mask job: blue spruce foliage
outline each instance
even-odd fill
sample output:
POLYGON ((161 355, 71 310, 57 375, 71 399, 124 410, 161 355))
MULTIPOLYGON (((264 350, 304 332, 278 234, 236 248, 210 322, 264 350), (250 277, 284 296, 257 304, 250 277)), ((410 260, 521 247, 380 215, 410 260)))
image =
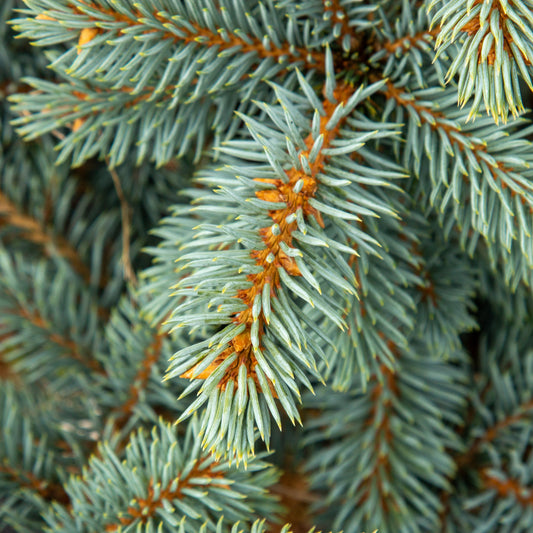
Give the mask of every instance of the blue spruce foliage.
POLYGON ((0 9, 0 533, 174 533, 308 533, 322 531, 353 533, 530 533, 533 529, 533 126, 529 109, 533 87, 533 0, 4 0, 0 9))

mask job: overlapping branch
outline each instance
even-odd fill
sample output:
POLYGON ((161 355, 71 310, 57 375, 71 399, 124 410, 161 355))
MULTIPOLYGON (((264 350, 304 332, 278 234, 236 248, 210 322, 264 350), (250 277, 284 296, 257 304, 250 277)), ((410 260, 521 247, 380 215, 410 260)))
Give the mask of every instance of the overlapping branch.
POLYGON ((23 471, 13 466, 8 464, 7 459, 4 458, 4 463, 0 465, 0 475, 5 476, 19 487, 36 493, 45 501, 56 501, 64 505, 68 504, 70 499, 63 487, 61 483, 38 478, 32 471, 23 471))
MULTIPOLYGON (((201 463, 195 464, 191 470, 182 478, 177 481, 174 479, 165 487, 154 487, 154 480, 151 479, 147 488, 147 496, 143 498, 138 497, 129 502, 127 510, 119 516, 119 523, 109 523, 105 525, 105 532, 107 533, 116 531, 120 528, 129 526, 134 523, 140 523, 144 524, 149 520, 155 518, 158 510, 164 508, 164 501, 170 502, 185 497, 183 493, 199 484, 204 485, 198 482, 203 479, 215 480, 217 479, 224 480, 224 475, 220 472, 216 472, 217 463, 210 462, 206 465, 201 463)), ((224 487, 229 489, 228 485, 224 487)), ((217 485, 223 487, 224 485, 217 485)))
POLYGON ((479 109, 482 101, 486 110, 497 123, 501 119, 505 122, 510 111, 515 118, 524 111, 519 81, 519 74, 532 91, 533 85, 530 75, 530 68, 533 57, 533 18, 530 5, 520 1, 478 0, 471 2, 458 1, 446 2, 435 0, 428 4, 429 11, 436 6, 441 7, 434 13, 433 24, 441 24, 436 41, 437 55, 451 47, 455 41, 462 41, 453 52, 453 61, 447 73, 448 82, 458 74, 457 88, 459 104, 464 105, 474 96, 471 106, 470 117, 474 117, 479 109))
MULTIPOLYGON (((0 226, 7 225, 20 230, 18 236, 42 247, 45 253, 52 256, 56 254, 64 258, 88 285, 91 281, 91 274, 89 269, 76 249, 62 236, 54 235, 40 222, 36 219, 21 211, 5 194, 0 191, 0 226)), ((105 277, 100 280, 101 286, 106 284, 105 277)))

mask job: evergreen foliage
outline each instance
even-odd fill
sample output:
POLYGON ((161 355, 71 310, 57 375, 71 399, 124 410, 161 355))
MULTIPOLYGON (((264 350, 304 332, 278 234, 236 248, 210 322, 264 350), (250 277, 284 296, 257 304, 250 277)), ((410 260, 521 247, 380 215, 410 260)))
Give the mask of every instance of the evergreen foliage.
POLYGON ((533 56, 533 3, 529 0, 95 0, 3 0, 0 11, 0 532, 161 532, 244 533, 332 531, 398 533, 525 533, 533 530, 533 294, 533 144, 529 110, 533 56))

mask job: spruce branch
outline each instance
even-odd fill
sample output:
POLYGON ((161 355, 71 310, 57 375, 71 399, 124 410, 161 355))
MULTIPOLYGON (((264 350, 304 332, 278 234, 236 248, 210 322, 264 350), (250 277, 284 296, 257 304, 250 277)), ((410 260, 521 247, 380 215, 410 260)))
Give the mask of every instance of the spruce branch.
POLYGON ((123 405, 114 407, 116 411, 120 412, 120 418, 118 424, 128 419, 132 413, 139 400, 140 393, 146 388, 152 367, 157 363, 160 357, 163 339, 165 335, 158 331, 153 341, 148 347, 145 352, 145 358, 132 383, 129 390, 129 398, 123 405))
POLYGON ((324 56, 321 50, 305 47, 310 41, 306 36, 302 38, 282 21, 270 1, 258 4, 241 0, 237 2, 222 2, 220 6, 204 1, 203 16, 199 15, 193 3, 177 4, 167 1, 139 3, 119 10, 102 2, 63 1, 52 10, 46 1, 31 0, 25 14, 34 16, 15 20, 15 26, 22 36, 41 36, 34 41, 37 45, 47 46, 78 39, 76 44, 64 53, 53 54, 52 67, 69 82, 64 84, 44 84, 35 79, 27 80, 36 90, 27 99, 23 94, 12 97, 17 112, 31 114, 16 121, 20 132, 29 140, 53 129, 68 127, 71 131, 59 145, 59 161, 64 161, 73 151, 78 165, 93 155, 109 156, 112 167, 124 161, 126 151, 133 143, 139 142, 138 162, 146 157, 149 149, 160 166, 177 155, 184 156, 193 137, 197 139, 196 156, 199 160, 208 132, 206 126, 213 126, 218 142, 228 135, 227 129, 234 120, 232 109, 246 110, 238 100, 246 101, 258 88, 261 79, 281 78, 298 66, 324 71, 324 56), (117 123, 124 106, 128 107, 127 130, 117 123), (150 61, 143 61, 149 47, 157 42, 158 53, 150 55, 150 61), (195 135, 175 124, 195 125, 195 135), (169 135, 157 139, 160 124, 169 135), (213 61, 209 69, 199 70, 199 65, 213 61), (102 64, 102 57, 111 53, 109 60, 102 64), (80 49, 79 38, 86 42, 80 49), (234 87, 240 99, 230 91, 234 87), (93 145, 97 131, 99 142, 93 145), (169 80, 180 79, 178 85, 169 80))
MULTIPOLYGON (((405 225, 394 220, 377 220, 367 217, 361 227, 364 232, 378 239, 384 251, 378 257, 369 250, 354 244, 354 251, 358 254, 350 257, 349 262, 354 272, 358 288, 357 295, 353 297, 344 310, 344 318, 348 326, 348 332, 333 346, 327 348, 327 366, 324 370, 327 380, 335 390, 349 390, 356 381, 365 390, 371 375, 380 372, 379 368, 384 366, 393 371, 395 367, 395 358, 394 351, 397 346, 404 347, 408 345, 407 336, 414 326, 413 313, 416 300, 408 287, 420 286, 423 282, 418 273, 422 267, 420 259, 415 257, 409 248, 397 247, 398 242, 418 242, 418 236, 410 229, 406 234, 405 225)), ((325 338, 330 338, 336 329, 333 323, 326 321, 323 327, 325 338)))
MULTIPOLYGON (((401 215, 406 218, 400 223, 393 220, 368 220, 364 227, 367 233, 379 238, 385 252, 379 257, 362 250, 350 260, 359 286, 358 295, 345 310, 345 320, 349 326, 348 332, 326 351, 328 365, 323 371, 334 390, 349 390, 356 382, 364 391, 371 376, 380 373, 380 365, 395 372, 397 360, 393 350, 406 348, 416 338, 424 338, 428 349, 433 356, 448 357, 450 353, 456 353, 461 345, 460 335, 477 327, 471 315, 476 286, 475 269, 464 264, 464 258, 454 253, 454 245, 447 244, 439 234, 428 233, 429 226, 414 207, 409 211, 402 206, 401 215)), ((327 322, 320 327, 327 339, 336 334, 333 324, 327 322)))
POLYGON ((436 54, 450 47, 457 40, 460 44, 452 55, 453 61, 447 73, 447 81, 451 80, 458 74, 457 90, 459 103, 462 107, 473 98, 468 119, 475 117, 483 101, 487 114, 491 114, 497 124, 500 119, 505 122, 510 111, 515 118, 524 111, 519 82, 519 75, 533 91, 533 86, 530 76, 530 66, 533 59, 533 18, 531 9, 533 5, 530 1, 512 0, 503 2, 491 0, 458 0, 444 3, 439 0, 428 2, 428 11, 439 8, 433 15, 433 24, 439 23, 440 29, 436 41, 436 54))
MULTIPOLYGON (((441 517, 443 531, 467 525, 472 531, 481 531, 486 524, 505 523, 509 531, 525 531, 521 520, 528 487, 531 483, 530 422, 532 411, 531 403, 530 370, 533 360, 529 351, 530 336, 529 329, 511 326, 506 333, 488 328, 483 334, 479 346, 479 368, 486 370, 483 377, 474 381, 474 386, 469 403, 471 416, 464 421, 463 449, 454 459, 458 469, 450 480, 457 489, 452 492, 449 487, 441 496, 444 507, 441 517), (515 492, 521 483, 525 486, 521 492, 515 492), (515 341, 510 345, 509 337, 515 341), (460 512, 461 506, 467 512, 460 512)), ((526 315, 524 322, 529 325, 531 317, 526 315)))
POLYGON ((528 527, 526 517, 531 511, 533 500, 531 493, 531 451, 527 444, 528 438, 527 433, 519 436, 520 445, 517 451, 508 455, 504 453, 500 459, 496 459, 492 466, 481 469, 477 477, 480 494, 467 499, 465 503, 466 509, 470 515, 470 520, 474 531, 481 531, 487 525, 499 523, 504 524, 504 531, 516 531, 521 533, 527 531, 528 527))
MULTIPOLYGON (((12 22, 21 37, 30 37, 36 45, 47 46, 56 42, 77 40, 76 54, 80 55, 84 47, 88 49, 97 46, 122 46, 134 44, 141 50, 143 45, 135 43, 134 36, 144 33, 164 44, 159 46, 170 56, 168 43, 179 46, 178 51, 187 46, 216 48, 218 53, 229 51, 234 54, 236 46, 243 55, 253 54, 261 59, 271 58, 280 63, 287 61, 293 63, 300 62, 307 67, 323 70, 323 55, 319 52, 296 46, 290 42, 282 42, 276 34, 274 28, 268 28, 269 15, 273 5, 269 2, 257 7, 250 2, 221 2, 219 6, 205 1, 201 10, 191 4, 187 5, 156 3, 137 2, 134 7, 117 8, 99 0, 92 2, 81 0, 63 0, 55 3, 52 9, 45 0, 24 0, 29 9, 24 12, 29 15, 38 13, 33 19, 19 19, 12 22), (58 23, 68 17, 70 25, 67 29, 58 23), (261 31, 261 26, 267 27, 266 33, 261 31), (259 16, 259 21, 253 19, 254 14, 259 16)), ((123 70, 133 70, 138 62, 130 60, 138 51, 134 49, 124 58, 116 51, 114 67, 123 70)), ((95 63, 90 65, 85 61, 83 76, 89 78, 106 71, 95 63)), ((82 61, 76 60, 67 73, 77 78, 76 69, 82 61)), ((63 61, 72 60, 72 52, 63 61)), ((138 73, 135 78, 149 78, 138 73)))
POLYGON ((491 444, 494 440, 500 436, 502 431, 515 425, 526 421, 531 415, 533 411, 533 401, 529 400, 517 406, 512 414, 509 414, 484 430, 483 433, 475 438, 467 449, 456 458, 456 462, 459 468, 466 468, 472 465, 484 447, 491 444))
POLYGON ((428 487, 450 487, 446 478, 456 470, 449 449, 457 449, 461 446, 448 424, 458 423, 466 395, 464 370, 430 357, 424 351, 424 343, 419 343, 419 354, 396 351, 398 369, 394 372, 383 365, 379 374, 373 375, 366 393, 359 388, 353 389, 348 394, 320 393, 315 400, 308 399, 308 407, 323 407, 321 417, 308 421, 306 445, 313 451, 305 466, 311 477, 313 490, 326 493, 328 504, 340 507, 335 517, 324 508, 325 518, 332 520, 333 527, 341 527, 347 532, 358 532, 363 524, 379 524, 388 531, 422 531, 436 527, 440 508, 439 501, 428 487), (436 408, 445 417, 435 425, 431 412, 436 408), (340 407, 344 415, 332 423, 331 412, 340 407), (358 476, 350 475, 354 471, 361 472, 358 476), (435 446, 445 441, 445 446, 435 446), (418 512, 410 510, 414 505, 418 512), (418 515, 418 522, 412 519, 418 515))
POLYGON ((57 483, 53 484, 46 480, 40 479, 31 471, 22 471, 8 464, 6 459, 5 464, 0 465, 0 470, 4 483, 9 480, 18 489, 27 489, 31 492, 38 494, 44 501, 53 500, 62 503, 66 503, 68 498, 61 484, 57 483))
MULTIPOLYGON (((169 391, 157 391, 162 369, 171 352, 169 347, 165 346, 167 335, 158 328, 150 327, 147 323, 138 321, 133 313, 136 309, 122 301, 122 317, 118 314, 112 317, 112 321, 107 330, 107 335, 111 342, 111 353, 106 365, 110 380, 121 383, 122 379, 117 379, 126 372, 129 376, 125 383, 129 385, 125 391, 114 390, 112 396, 108 392, 103 402, 110 410, 109 416, 114 419, 114 425, 118 428, 131 425, 141 413, 149 419, 155 417, 153 412, 159 405, 174 409, 176 408, 175 400, 169 391), (126 334, 127 328, 132 321, 135 326, 135 334, 126 334), (121 396, 121 402, 117 403, 117 396, 121 396), (154 391, 159 392, 152 397, 154 391), (152 411, 152 416, 147 415, 152 411)), ((106 380, 101 385, 106 386, 106 380)))
POLYGON ((495 490, 500 497, 505 498, 510 497, 518 502, 525 507, 533 507, 533 493, 530 487, 522 485, 518 480, 502 477, 500 474, 492 472, 488 469, 486 469, 481 472, 481 477, 485 488, 495 490))
POLYGON ((15 526, 18 530, 30 533, 40 528, 43 524, 40 515, 52 499, 67 505, 69 500, 62 484, 65 470, 75 464, 76 460, 70 454, 60 452, 56 444, 62 435, 56 414, 62 410, 63 421, 70 420, 74 412, 79 417, 78 405, 73 409, 58 408, 68 399, 68 394, 58 394, 53 400, 35 388, 31 391, 4 381, 0 388, 0 421, 6 438, 0 439, 0 524, 9 524, 15 526))
MULTIPOLYGON (((164 333, 159 326, 152 326, 143 319, 141 310, 149 300, 140 296, 136 291, 130 290, 129 294, 124 296, 112 313, 104 332, 106 344, 101 357, 105 372, 96 379, 95 387, 98 391, 99 417, 99 432, 113 442, 117 450, 121 450, 126 444, 133 428, 141 426, 150 428, 160 418, 164 418, 167 422, 174 421, 186 405, 182 402, 176 402, 176 398, 184 389, 179 383, 174 388, 167 384, 162 386, 161 381, 165 366, 172 353, 186 345, 181 337, 164 333)), ((87 456, 99 452, 96 448, 97 440, 88 452, 87 456)))
MULTIPOLYGON (((484 237, 487 246, 492 247, 492 243, 499 242, 499 253, 508 259, 512 248, 516 247, 518 255, 523 254, 526 263, 531 264, 531 237, 529 229, 532 203, 531 188, 528 178, 530 170, 530 143, 527 139, 528 129, 521 126, 522 118, 495 128, 491 119, 482 119, 466 126, 464 113, 457 110, 451 99, 455 91, 446 89, 411 90, 400 88, 390 82, 382 89, 389 103, 384 115, 395 112, 394 118, 399 122, 408 120, 406 128, 406 146, 402 153, 403 162, 418 176, 430 176, 429 184, 425 179, 420 181, 419 192, 429 205, 435 207, 448 231, 453 227, 452 218, 456 220, 463 245, 472 253, 477 244, 478 235, 472 235, 472 230, 484 237), (454 169, 449 174, 444 171, 452 160, 454 169)), ((511 268, 517 272, 516 262, 511 268)))
MULTIPOLYGON (((15 282, 17 270, 21 273, 28 270, 23 268, 21 261, 11 262, 4 252, 1 257, 2 269, 5 281, 1 283, 0 304, 3 315, 1 326, 4 356, 18 373, 24 372, 28 378, 31 374, 34 380, 39 379, 47 365, 50 369, 55 367, 57 372, 65 371, 69 360, 95 373, 102 372, 99 362, 93 358, 91 347, 84 342, 83 336, 98 326, 94 304, 91 310, 91 297, 87 294, 77 294, 70 289, 65 296, 66 311, 72 310, 73 298, 80 297, 80 303, 85 314, 83 322, 69 332, 65 331, 67 324, 60 322, 60 314, 56 311, 50 315, 46 312, 39 293, 42 289, 35 286, 28 279, 24 280, 35 295, 35 301, 29 301, 21 296, 21 282, 20 278, 15 282), (28 335, 33 339, 31 345, 25 341, 28 335), (29 364, 32 358, 41 364, 29 364)), ((46 266, 42 264, 32 272, 38 284, 47 275, 46 266)), ((69 286, 64 282, 57 286, 69 286)), ((61 280, 61 271, 56 279, 61 280)))
POLYGON ((449 65, 449 60, 445 52, 435 58, 434 49, 435 38, 438 33, 438 28, 430 28, 430 20, 425 10, 420 8, 419 2, 391 2, 386 10, 382 8, 377 11, 375 26, 368 63, 372 66, 375 75, 383 77, 389 77, 394 81, 401 79, 406 73, 415 78, 419 88, 428 87, 428 80, 427 69, 433 70, 440 84, 444 85, 445 73, 449 65))
POLYGON ((188 212, 207 216, 221 210, 232 213, 237 205, 244 212, 223 228, 206 223, 186 229, 198 236, 183 241, 186 274, 176 287, 176 296, 193 296, 178 307, 168 323, 196 328, 200 325, 223 326, 222 330, 196 345, 176 353, 166 377, 180 376, 204 381, 190 389, 200 389, 196 400, 181 417, 185 418, 209 400, 207 411, 202 420, 204 432, 216 410, 231 408, 239 420, 238 431, 244 432, 230 442, 223 424, 218 434, 212 429, 206 434, 205 445, 211 448, 216 441, 221 453, 230 445, 239 456, 253 449, 253 433, 250 424, 257 423, 262 438, 268 443, 270 421, 265 415, 269 410, 279 426, 280 416, 274 399, 278 399, 292 421, 300 419, 294 401, 299 395, 296 379, 309 387, 304 370, 318 377, 315 356, 324 357, 319 338, 305 337, 306 315, 299 316, 293 297, 300 298, 339 327, 344 328, 339 301, 331 297, 335 293, 342 299, 356 291, 354 274, 341 254, 353 255, 348 237, 376 255, 380 244, 373 237, 348 225, 347 221, 357 221, 361 217, 397 216, 389 204, 363 189, 370 184, 389 186, 389 181, 403 177, 397 166, 363 148, 365 142, 390 135, 393 127, 360 120, 354 109, 379 88, 379 84, 354 90, 350 85, 335 84, 330 53, 323 102, 318 99, 308 81, 298 75, 304 96, 293 96, 280 87, 274 87, 281 105, 275 107, 260 103, 256 104, 269 115, 275 128, 286 125, 291 133, 289 137, 246 116, 242 118, 254 138, 254 142, 234 141, 220 149, 228 156, 241 159, 243 163, 200 178, 220 188, 214 193, 206 192, 188 212), (352 119, 360 132, 349 133, 345 128, 352 119), (303 114, 305 106, 315 113, 311 122, 303 114), (328 273, 328 257, 340 270, 328 273), (361 151, 357 156, 347 157, 346 152, 361 151))
MULTIPOLYGON (((20 231, 18 234, 20 238, 26 239, 42 247, 47 254, 51 256, 59 256, 65 259, 82 278, 87 283, 91 283, 91 274, 89 269, 76 250, 70 243, 60 236, 54 234, 37 220, 23 212, 4 194, 0 191, 0 225, 7 225, 20 231)), ((100 283, 105 283, 104 278, 100 283)))
POLYGON ((93 457, 82 477, 69 479, 66 489, 72 501, 72 509, 66 509, 55 503, 53 513, 48 513, 47 522, 56 531, 116 531, 125 527, 160 527, 162 531, 172 531, 179 527, 183 517, 186 532, 198 531, 204 522, 211 531, 223 514, 225 523, 238 521, 252 522, 255 513, 266 516, 278 511, 277 506, 265 489, 277 479, 276 472, 257 456, 248 466, 248 470, 238 469, 226 462, 216 462, 213 457, 200 453, 197 424, 194 420, 189 424, 185 438, 178 441, 175 431, 170 426, 160 423, 154 427, 150 436, 140 431, 132 434, 122 463, 111 446, 103 446, 100 458, 93 457), (88 498, 88 487, 100 487, 96 497, 88 498))

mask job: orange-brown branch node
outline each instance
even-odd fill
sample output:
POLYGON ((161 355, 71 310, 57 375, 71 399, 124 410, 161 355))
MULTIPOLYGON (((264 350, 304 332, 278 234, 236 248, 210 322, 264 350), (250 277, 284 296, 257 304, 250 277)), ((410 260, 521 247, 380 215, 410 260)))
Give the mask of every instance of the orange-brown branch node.
POLYGON ((351 48, 357 48, 359 42, 353 31, 353 29, 349 24, 349 17, 339 0, 324 0, 324 12, 330 14, 332 25, 334 26, 339 23, 341 24, 341 38, 346 35, 350 35, 350 44, 351 48))
POLYGON ((61 484, 47 480, 38 478, 33 472, 27 471, 21 471, 11 466, 6 461, 0 465, 0 474, 3 474, 15 482, 21 487, 31 490, 38 494, 46 501, 56 501, 64 505, 70 503, 70 498, 61 484))
POLYGON ((387 41, 383 44, 383 48, 385 48, 390 55, 395 54, 398 50, 407 51, 416 46, 419 41, 431 42, 439 32, 438 28, 430 29, 426 29, 411 35, 407 35, 393 41, 387 41))
MULTIPOLYGON (((310 165, 310 174, 299 168, 294 167, 286 171, 287 180, 257 178, 256 181, 273 186, 256 192, 257 199, 284 204, 283 208, 270 210, 268 214, 273 224, 259 231, 264 245, 264 249, 251 251, 250 255, 261 269, 258 273, 250 274, 246 277, 251 283, 251 287, 237 292, 236 297, 246 304, 246 308, 234 316, 233 321, 238 324, 245 324, 246 330, 234 338, 231 345, 208 367, 198 375, 194 375, 197 365, 180 376, 186 378, 206 379, 228 357, 235 352, 238 356, 218 385, 223 389, 232 378, 236 384, 239 366, 245 363, 249 376, 255 377, 255 370, 256 363, 251 337, 251 328, 254 321, 252 310, 256 297, 262 295, 265 287, 269 285, 271 298, 275 298, 280 284, 279 268, 283 268, 289 276, 301 276, 296 260, 284 253, 282 245, 292 248, 293 241, 292 234, 299 226, 296 220, 289 221, 300 209, 305 217, 313 216, 320 226, 324 226, 322 216, 309 202, 315 195, 318 187, 317 176, 323 169, 327 157, 321 151, 310 165), (301 184, 296 188, 297 183, 301 184)), ((335 127, 326 129, 328 122, 339 104, 348 100, 354 90, 350 84, 345 83, 338 86, 334 93, 334 101, 330 101, 326 98, 323 103, 324 113, 320 120, 319 134, 323 135, 322 150, 330 146, 339 133, 343 120, 339 121, 335 127)), ((305 140, 305 148, 302 153, 302 157, 308 157, 315 140, 310 133, 305 140)), ((259 320, 259 340, 268 325, 267 319, 262 312, 255 320, 259 320)), ((274 397, 276 391, 271 387, 274 397)))
POLYGON ((489 469, 484 469, 481 473, 481 478, 485 487, 496 491, 498 495, 504 498, 512 496, 523 506, 533 506, 533 488, 521 485, 519 481, 510 478, 502 479, 491 474, 489 469))
POLYGON ((86 44, 93 40, 101 31, 97 28, 90 27, 88 28, 84 28, 80 33, 78 41, 78 48, 77 53, 78 55, 82 52, 81 47, 86 44))

